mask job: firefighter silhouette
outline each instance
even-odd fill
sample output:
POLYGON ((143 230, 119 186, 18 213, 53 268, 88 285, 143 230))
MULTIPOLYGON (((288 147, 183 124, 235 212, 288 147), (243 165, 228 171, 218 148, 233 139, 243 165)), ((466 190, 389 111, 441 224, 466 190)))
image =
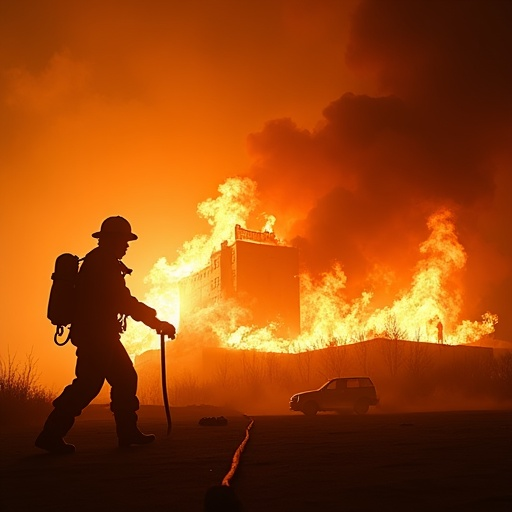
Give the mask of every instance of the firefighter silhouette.
POLYGON ((132 272, 121 261, 128 248, 128 243, 139 238, 132 232, 130 223, 121 216, 104 219, 99 231, 91 235, 98 240, 98 246, 86 255, 78 273, 75 289, 75 301, 70 331, 71 343, 77 347, 76 356, 75 378, 52 403, 54 407, 35 443, 37 447, 52 453, 73 453, 76 447, 65 442, 64 437, 74 424, 75 419, 100 392, 105 381, 111 386, 111 409, 113 413, 120 447, 146 444, 154 441, 156 436, 143 434, 137 426, 139 403, 137 396, 137 374, 130 358, 119 338, 126 327, 126 317, 131 317, 170 337, 175 338, 175 327, 169 323, 158 319, 155 310, 136 299, 130 292, 125 282, 125 275, 132 272))
POLYGON ((443 325, 440 320, 437 324, 437 332, 438 330, 437 338, 437 342, 441 344, 445 343, 444 342, 443 331, 443 325))

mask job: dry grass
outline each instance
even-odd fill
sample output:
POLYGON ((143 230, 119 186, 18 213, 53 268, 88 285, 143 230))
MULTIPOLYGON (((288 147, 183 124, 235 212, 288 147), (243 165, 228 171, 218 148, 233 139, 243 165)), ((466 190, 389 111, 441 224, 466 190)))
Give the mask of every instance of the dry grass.
POLYGON ((6 359, 0 358, 0 424, 12 424, 32 418, 37 421, 42 416, 47 413, 51 406, 52 396, 51 392, 38 384, 37 362, 31 352, 27 355, 24 362, 19 361, 16 354, 12 355, 8 350, 6 359))

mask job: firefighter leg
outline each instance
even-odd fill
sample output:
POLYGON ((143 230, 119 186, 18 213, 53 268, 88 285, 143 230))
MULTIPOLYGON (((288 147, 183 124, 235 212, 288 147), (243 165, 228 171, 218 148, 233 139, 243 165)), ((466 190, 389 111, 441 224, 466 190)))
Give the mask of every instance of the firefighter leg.
POLYGON ((118 438, 119 447, 124 448, 133 445, 143 445, 151 443, 155 440, 155 435, 142 433, 137 426, 137 414, 134 412, 130 413, 126 412, 114 412, 114 415, 116 423, 116 430, 118 438))
POLYGON ((70 385, 66 387, 60 396, 55 399, 53 403, 54 409, 47 418, 42 431, 35 442, 36 447, 54 453, 60 454, 71 453, 75 451, 75 446, 66 443, 63 439, 73 425, 76 417, 80 415, 83 409, 97 396, 101 389, 104 381, 101 369, 91 362, 95 359, 77 351, 76 377, 70 385))
POLYGON ((39 448, 55 454, 64 454, 73 453, 75 450, 75 446, 64 441, 64 437, 74 424, 74 416, 70 414, 54 409, 47 418, 42 431, 37 438, 34 445, 39 448))
POLYGON ((152 434, 147 435, 142 433, 137 426, 138 417, 136 412, 139 408, 139 401, 136 395, 137 389, 137 375, 132 362, 120 341, 116 346, 115 351, 115 362, 109 370, 107 376, 107 380, 111 386, 111 407, 116 423, 116 430, 118 437, 120 447, 127 447, 131 445, 142 445, 150 443, 155 440, 155 436, 152 434))

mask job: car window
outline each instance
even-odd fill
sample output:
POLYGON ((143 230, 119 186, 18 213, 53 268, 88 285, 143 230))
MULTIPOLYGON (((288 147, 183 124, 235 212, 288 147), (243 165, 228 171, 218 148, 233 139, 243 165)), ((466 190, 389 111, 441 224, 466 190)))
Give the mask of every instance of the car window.
POLYGON ((333 381, 331 382, 327 385, 325 389, 329 390, 333 390, 336 389, 336 381, 333 381))
POLYGON ((373 387, 373 385, 372 381, 368 378, 361 378, 360 377, 359 382, 360 387, 373 387))
POLYGON ((359 379, 347 379, 347 388, 358 388, 359 386, 359 379))
POLYGON ((345 379, 341 379, 336 381, 336 389, 340 390, 341 389, 346 389, 347 385, 346 381, 345 379))

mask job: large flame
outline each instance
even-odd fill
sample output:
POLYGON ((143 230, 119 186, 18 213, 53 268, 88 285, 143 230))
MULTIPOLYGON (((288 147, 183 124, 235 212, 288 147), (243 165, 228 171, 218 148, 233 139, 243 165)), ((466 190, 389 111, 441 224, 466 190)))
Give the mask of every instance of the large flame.
MULTIPOLYGON (((467 256, 457 237, 452 212, 448 209, 441 209, 431 215, 426 223, 431 235, 419 246, 419 260, 409 289, 396 298, 388 307, 378 308, 372 305, 373 293, 365 290, 357 299, 349 301, 343 296, 347 278, 340 263, 335 264, 331 271, 315 279, 306 273, 300 274, 301 314, 301 335, 294 339, 282 339, 276 336, 277 324, 258 329, 249 323, 250 315, 231 299, 211 306, 194 314, 187 322, 195 340, 199 343, 218 346, 272 352, 298 352, 379 337, 431 342, 442 341, 449 344, 460 344, 474 342, 493 332, 498 317, 488 312, 483 315, 480 322, 461 319, 462 295, 455 278, 465 266, 467 256)), ((222 242, 234 243, 234 226, 238 224, 245 228, 249 218, 257 208, 256 184, 248 178, 231 178, 219 186, 219 197, 199 204, 198 212, 211 226, 210 235, 198 235, 183 245, 175 262, 169 264, 164 257, 158 260, 145 280, 150 289, 144 301, 156 309, 160 318, 169 320, 179 328, 180 305, 178 284, 181 279, 207 266, 212 253, 219 250, 222 242)), ((131 322, 123 340, 132 357, 158 346, 158 340, 153 332, 140 323, 131 322)), ((262 231, 272 231, 276 218, 262 213, 264 220, 262 231)))

